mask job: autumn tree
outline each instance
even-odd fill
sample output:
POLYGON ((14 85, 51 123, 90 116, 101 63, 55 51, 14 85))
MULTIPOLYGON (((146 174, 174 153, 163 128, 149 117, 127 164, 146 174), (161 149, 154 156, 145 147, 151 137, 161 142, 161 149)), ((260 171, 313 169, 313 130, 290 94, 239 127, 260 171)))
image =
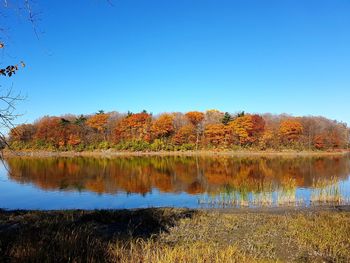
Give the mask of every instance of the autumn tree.
POLYGON ((25 143, 30 142, 33 138, 34 135, 36 131, 36 127, 32 124, 21 124, 16 127, 11 129, 10 134, 10 141, 24 142, 25 143))
POLYGON ((244 115, 240 115, 242 116, 235 118, 231 123, 230 121, 229 127, 232 129, 233 135, 238 141, 240 145, 245 145, 254 143, 258 141, 265 128, 265 123, 262 117, 258 115, 250 115, 246 114, 244 115))
POLYGON ((196 129, 194 125, 190 124, 183 126, 176 132, 176 133, 173 137, 173 141, 175 145, 189 144, 196 143, 197 141, 196 129))
POLYGON ((252 128, 253 125, 251 119, 248 115, 244 116, 238 117, 236 119, 229 124, 229 126, 231 129, 233 133, 234 139, 234 141, 237 141, 240 145, 244 145, 250 142, 249 133, 249 132, 252 128))
POLYGON ((188 124, 188 120, 186 116, 182 113, 180 112, 176 112, 171 114, 174 116, 174 127, 176 133, 181 127, 182 127, 188 124))
POLYGON ((61 141, 61 146, 71 146, 73 147, 79 145, 83 140, 83 126, 76 123, 77 119, 71 120, 69 120, 62 118, 60 123, 62 131, 63 137, 61 141))
POLYGON ((314 137, 313 141, 313 145, 316 149, 321 150, 325 149, 327 146, 327 135, 324 133, 320 134, 318 134, 314 137))
POLYGON ((188 119, 191 124, 196 128, 196 150, 198 150, 199 138, 202 131, 202 123, 204 119, 204 115, 202 112, 194 111, 190 111, 192 112, 187 112, 185 115, 188 119))
POLYGON ((106 126, 106 131, 105 131, 107 139, 110 143, 113 143, 115 140, 115 131, 118 124, 125 116, 126 115, 115 111, 111 112, 109 112, 109 117, 106 126))
POLYGON ((104 113, 103 111, 99 111, 99 112, 92 116, 87 119, 86 124, 89 127, 93 129, 97 132, 103 135, 104 140, 106 140, 106 131, 109 114, 104 113))
POLYGON ((288 119, 281 122, 279 131, 282 141, 287 142, 294 142, 298 141, 303 133, 303 127, 301 123, 296 118, 294 119, 288 119))
POLYGON ((342 142, 342 135, 339 130, 335 127, 332 128, 334 129, 330 129, 330 131, 328 133, 328 147, 332 149, 341 148, 342 142))
POLYGON ((261 135, 259 139, 259 143, 260 149, 265 150, 268 148, 272 148, 276 147, 276 137, 274 131, 271 129, 265 129, 263 133, 261 135))
POLYGON ((212 110, 208 110, 205 112, 204 123, 206 125, 211 124, 215 124, 220 123, 220 122, 223 118, 224 117, 224 113, 220 111, 215 109, 210 109, 212 110))
POLYGON ((226 146, 226 145, 229 140, 230 135, 230 131, 228 127, 221 123, 217 124, 212 124, 206 125, 204 132, 206 142, 210 144, 210 145, 217 146, 221 145, 226 146))
POLYGON ((125 140, 140 140, 149 141, 151 140, 151 136, 150 132, 151 128, 152 115, 145 112, 140 112, 142 113, 131 114, 127 116, 119 122, 116 128, 115 133, 115 137, 117 142, 125 140))
POLYGON ((160 138, 160 139, 169 137, 173 134, 175 130, 174 125, 174 116, 170 114, 161 114, 160 117, 153 122, 151 130, 155 138, 160 138))
POLYGON ((56 117, 44 117, 38 121, 35 125, 36 131, 34 135, 34 139, 40 143, 44 143, 56 147, 56 148, 70 146, 75 146, 82 143, 80 126, 77 125, 73 122, 64 118, 56 117))
POLYGON ((265 130, 265 121, 262 116, 255 114, 254 115, 250 115, 251 117, 252 124, 252 128, 250 132, 250 136, 251 136, 253 141, 255 142, 258 141, 261 136, 265 130))
POLYGON ((43 117, 43 118, 39 120, 36 124, 37 127, 35 135, 34 134, 35 139, 41 142, 53 145, 55 147, 59 147, 61 140, 62 142, 61 125, 61 118, 57 117, 43 117))

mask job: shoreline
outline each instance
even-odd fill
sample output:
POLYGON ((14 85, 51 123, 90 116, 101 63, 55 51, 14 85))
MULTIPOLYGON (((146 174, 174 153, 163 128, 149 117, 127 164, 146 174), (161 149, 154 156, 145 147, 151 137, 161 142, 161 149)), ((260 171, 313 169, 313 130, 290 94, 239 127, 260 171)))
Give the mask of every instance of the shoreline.
POLYGON ((133 213, 143 211, 141 212, 158 211, 189 211, 199 213, 232 214, 288 214, 301 213, 328 212, 350 212, 350 204, 338 205, 325 204, 323 205, 301 206, 286 205, 284 206, 272 206, 250 207, 242 207, 236 208, 232 207, 222 208, 197 208, 179 207, 163 206, 158 207, 136 208, 113 208, 91 209, 71 208, 73 209, 9 209, 0 207, 0 216, 4 214, 31 213, 40 213, 44 214, 57 213, 64 213, 83 212, 87 213, 100 212, 110 212, 117 213, 128 212, 133 213))
POLYGON ((115 157, 133 157, 146 156, 144 157, 153 156, 182 156, 189 157, 193 156, 204 157, 216 157, 220 156, 227 157, 308 157, 341 156, 345 156, 350 154, 350 150, 332 151, 296 151, 292 150, 280 151, 254 151, 250 150, 242 151, 215 151, 211 150, 189 151, 166 151, 146 152, 105 150, 87 151, 78 152, 74 151, 60 151, 32 150, 28 150, 14 151, 6 149, 3 152, 3 158, 24 157, 35 157, 39 158, 52 157, 106 157, 110 158, 115 157))

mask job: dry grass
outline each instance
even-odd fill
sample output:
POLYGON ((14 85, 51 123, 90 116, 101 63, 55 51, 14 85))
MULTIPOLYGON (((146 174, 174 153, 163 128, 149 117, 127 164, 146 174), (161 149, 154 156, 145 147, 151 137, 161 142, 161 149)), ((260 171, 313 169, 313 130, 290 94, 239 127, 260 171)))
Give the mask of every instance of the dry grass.
POLYGON ((144 240, 133 240, 126 242, 120 242, 110 245, 110 253, 115 262, 255 262, 350 262, 350 212, 326 211, 297 211, 291 210, 287 211, 277 210, 280 212, 242 212, 234 213, 204 212, 197 213, 191 218, 184 218, 166 232, 161 233, 152 239, 144 240))
POLYGON ((216 243, 210 243, 201 241, 197 241, 189 243, 182 243, 172 246, 158 241, 138 239, 125 243, 120 242, 110 246, 110 253, 114 262, 141 262, 164 263, 187 262, 211 262, 215 263, 236 262, 258 262, 253 258, 245 255, 240 252, 236 246, 232 245, 228 245, 224 247, 220 246, 216 243))
POLYGON ((181 218, 192 216, 193 211, 182 209, 139 209, 141 210, 91 211, 50 211, 46 212, 40 211, 4 211, 0 210, 0 262, 110 262, 108 251, 109 243, 119 240, 125 240, 143 238, 145 240, 175 224, 181 218))
POLYGON ((322 207, 302 210, 289 209, 265 210, 251 210, 195 211, 183 209, 146 209, 130 211, 123 210, 115 211, 66 211, 56 212, 16 211, 12 212, 0 211, 0 262, 163 262, 167 263, 176 262, 350 262, 350 211, 322 207))
POLYGON ((294 238, 300 249, 307 253, 307 257, 324 262, 350 262, 350 218, 349 213, 339 213, 333 214, 322 212, 321 213, 305 215, 298 215, 289 220, 289 235, 294 238))

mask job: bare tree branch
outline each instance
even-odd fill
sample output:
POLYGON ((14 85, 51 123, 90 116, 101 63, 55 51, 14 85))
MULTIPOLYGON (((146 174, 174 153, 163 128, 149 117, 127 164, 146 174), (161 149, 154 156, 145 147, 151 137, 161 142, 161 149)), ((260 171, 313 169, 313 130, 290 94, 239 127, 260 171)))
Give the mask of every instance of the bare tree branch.
MULTIPOLYGON (((15 127, 15 120, 21 115, 16 112, 16 103, 25 99, 19 92, 18 94, 14 93, 12 87, 9 89, 2 89, 0 84, 0 159, 3 159, 2 151, 6 146, 9 147, 6 136, 7 132, 15 127)), ((9 39, 7 34, 8 30, 5 22, 8 22, 8 18, 14 13, 16 15, 21 14, 25 10, 25 16, 30 22, 32 26, 34 33, 38 39, 38 35, 36 23, 38 19, 38 14, 34 13, 32 7, 32 0, 22 0, 18 2, 9 0, 1 0, 0 5, 0 18, 2 21, 0 28, 0 50, 4 50, 6 46, 4 39, 9 39)), ((20 61, 19 63, 13 64, 8 64, 3 67, 0 67, 0 77, 11 77, 16 74, 17 71, 25 66, 24 62, 20 61)))

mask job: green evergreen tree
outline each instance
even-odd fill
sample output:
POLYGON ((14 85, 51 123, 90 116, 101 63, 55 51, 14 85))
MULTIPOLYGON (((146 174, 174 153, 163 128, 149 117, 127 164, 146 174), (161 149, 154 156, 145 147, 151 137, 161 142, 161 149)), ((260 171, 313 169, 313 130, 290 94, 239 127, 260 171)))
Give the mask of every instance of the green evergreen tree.
POLYGON ((232 119, 231 115, 227 112, 226 111, 223 117, 222 122, 224 125, 227 125, 232 119))
POLYGON ((245 112, 244 111, 240 111, 242 112, 238 112, 236 115, 236 119, 237 118, 245 116, 245 112))
POLYGON ((86 120, 87 120, 85 116, 84 118, 84 115, 81 114, 77 119, 76 117, 76 121, 75 119, 74 124, 81 126, 85 124, 86 120))
POLYGON ((60 124, 61 126, 65 126, 71 123, 70 122, 70 121, 66 119, 62 118, 61 117, 60 124))

